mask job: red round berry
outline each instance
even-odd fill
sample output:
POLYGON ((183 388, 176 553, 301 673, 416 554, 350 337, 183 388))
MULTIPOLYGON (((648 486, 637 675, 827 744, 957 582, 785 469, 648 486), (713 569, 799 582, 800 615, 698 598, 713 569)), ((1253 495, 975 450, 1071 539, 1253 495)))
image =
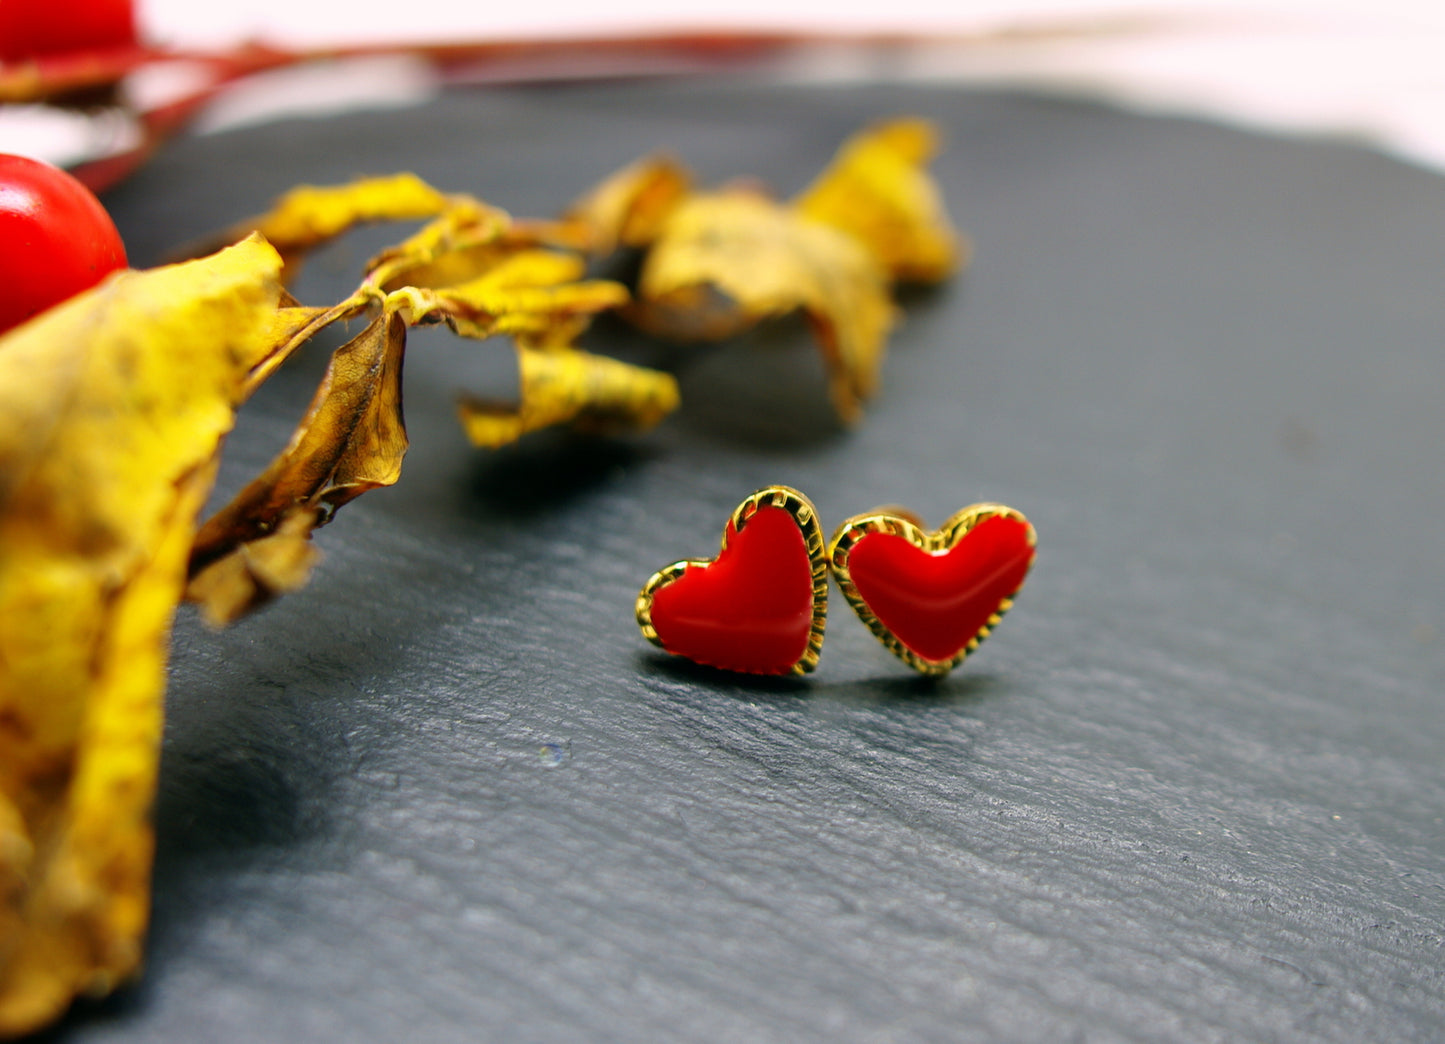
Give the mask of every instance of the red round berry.
POLYGON ((45 163, 24 157, 0 154, 0 333, 100 282, 107 274, 127 266, 124 245, 108 213, 92 193, 68 173, 45 163))

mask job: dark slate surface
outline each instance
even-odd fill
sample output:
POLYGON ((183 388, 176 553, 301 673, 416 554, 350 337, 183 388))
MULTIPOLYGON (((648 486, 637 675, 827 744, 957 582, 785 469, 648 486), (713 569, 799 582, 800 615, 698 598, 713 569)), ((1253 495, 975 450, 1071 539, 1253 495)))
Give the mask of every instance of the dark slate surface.
MULTIPOLYGON (((1445 1037, 1445 614, 1445 413, 1445 182, 1352 147, 1279 141, 1061 102, 936 90, 736 88, 704 85, 457 94, 421 110, 274 126, 177 143, 110 199, 137 261, 251 211, 291 183, 407 168, 522 213, 548 213, 620 162, 665 144, 712 181, 750 172, 794 192, 862 121, 906 110, 938 118, 952 142, 937 168, 955 214, 979 244, 973 273, 938 292, 913 295, 868 422, 845 434, 829 421, 816 359, 799 324, 713 352, 671 352, 612 328, 590 344, 679 368, 686 409, 650 437, 601 445, 545 435, 497 455, 470 451, 450 416, 453 392, 485 368, 443 336, 415 341, 406 379, 412 451, 401 485, 353 504, 319 540, 327 556, 310 589, 218 637, 184 614, 177 631, 159 805, 155 916, 145 981, 115 1000, 72 1015, 55 1038, 74 1041, 1121 1040, 1435 1041, 1445 1037), (835 599, 821 669, 807 681, 751 681, 671 663, 641 642, 631 618, 636 587, 664 561, 713 552, 727 512, 753 488, 781 480, 813 496, 827 527, 876 503, 904 502, 935 522, 972 500, 999 499, 1025 510, 1040 530, 1040 561, 1012 616, 966 667, 938 686, 911 677, 835 599)), ((235 440, 223 482, 232 487, 277 449, 313 386, 322 352, 279 376, 235 440)), ((389 230, 318 258, 299 289, 304 300, 334 298, 389 230)))

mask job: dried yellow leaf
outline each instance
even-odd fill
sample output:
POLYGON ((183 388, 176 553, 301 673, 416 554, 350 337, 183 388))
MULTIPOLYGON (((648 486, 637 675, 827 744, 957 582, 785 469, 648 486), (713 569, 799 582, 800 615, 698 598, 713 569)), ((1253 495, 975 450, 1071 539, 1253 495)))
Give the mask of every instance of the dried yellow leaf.
POLYGON ((528 432, 568 422, 581 430, 600 433, 651 428, 677 407, 679 397, 676 383, 672 376, 573 349, 539 350, 519 347, 520 402, 516 407, 489 403, 463 398, 458 413, 467 436, 477 446, 495 448, 513 442, 528 432))
POLYGON ((432 221, 402 242, 382 252, 367 264, 365 276, 366 284, 384 291, 410 286, 425 288, 445 287, 477 278, 517 249, 532 245, 530 238, 520 245, 509 237, 514 223, 507 213, 465 196, 458 196, 432 221))
POLYGON ((254 238, 209 258, 144 273, 124 273, 0 340, 0 620, 0 870, 0 1037, 23 1033, 54 1019, 77 994, 102 993, 137 969, 148 908, 152 841, 148 820, 158 759, 169 627, 183 586, 195 520, 210 487, 219 446, 245 393, 247 375, 271 350, 271 322, 278 303, 281 259, 270 246, 254 238))
POLYGON ((687 171, 669 156, 654 156, 639 160, 617 171, 572 205, 563 216, 563 224, 576 230, 578 248, 594 255, 605 256, 621 246, 642 247, 656 239, 668 215, 687 195, 691 179, 687 171))
POLYGON ((218 238, 227 243, 253 232, 260 232, 285 258, 284 275, 287 281, 294 277, 304 253, 360 224, 430 218, 445 211, 453 201, 411 173, 363 179, 341 186, 299 186, 279 197, 268 212, 235 224, 218 238))
POLYGON ((843 145, 834 161, 794 203, 795 208, 810 218, 842 230, 862 242, 894 281, 938 282, 949 274, 967 257, 967 245, 951 226, 939 191, 925 167, 937 150, 937 133, 929 122, 919 119, 901 119, 862 131, 843 145))
POLYGON ((673 211, 647 256, 639 282, 638 304, 630 314, 647 329, 664 337, 713 339, 738 333, 758 320, 804 309, 814 328, 828 371, 832 401, 839 415, 850 423, 860 415, 862 400, 873 394, 894 312, 883 271, 863 245, 848 235, 748 190, 696 195, 673 211))
POLYGON ((478 339, 507 334, 527 346, 569 345, 598 312, 624 305, 630 296, 623 285, 607 281, 581 281, 586 265, 578 255, 542 250, 526 250, 498 257, 493 267, 470 281, 438 290, 408 287, 393 292, 387 299, 389 307, 402 308, 410 324, 444 320, 463 336, 478 339))

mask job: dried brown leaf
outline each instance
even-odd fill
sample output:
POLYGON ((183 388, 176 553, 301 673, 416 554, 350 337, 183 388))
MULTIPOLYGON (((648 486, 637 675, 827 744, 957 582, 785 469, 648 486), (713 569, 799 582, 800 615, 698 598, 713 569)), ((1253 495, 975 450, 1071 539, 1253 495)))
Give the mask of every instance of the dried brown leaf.
POLYGON ((264 357, 253 366, 247 381, 247 397, 299 348, 318 332, 336 321, 350 319, 366 310, 367 301, 364 296, 353 298, 331 307, 306 307, 299 304, 283 291, 281 305, 269 318, 266 339, 271 347, 264 357))
POLYGON ((187 599, 198 603, 207 622, 214 627, 223 627, 279 596, 299 589, 305 585, 320 554, 310 539, 320 517, 316 509, 303 505, 290 510, 272 532, 240 546, 199 571, 185 589, 187 599))
MULTIPOLYGON (((282 521, 303 507, 326 519, 340 506, 371 489, 396 483, 408 444, 402 413, 402 364, 405 347, 405 323, 400 315, 390 309, 377 316, 362 333, 337 349, 305 415, 287 446, 264 471, 200 528, 191 557, 191 575, 196 575, 216 561, 276 532, 282 521)), ((229 592, 206 599, 207 612, 227 619, 223 606, 240 600, 229 592)), ((191 596, 199 598, 205 591, 191 590, 191 596)))

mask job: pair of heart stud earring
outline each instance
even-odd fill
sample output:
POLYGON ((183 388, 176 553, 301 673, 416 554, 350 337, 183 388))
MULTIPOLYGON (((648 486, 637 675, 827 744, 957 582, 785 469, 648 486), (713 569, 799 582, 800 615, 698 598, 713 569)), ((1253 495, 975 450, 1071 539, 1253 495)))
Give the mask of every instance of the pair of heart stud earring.
POLYGON ((998 503, 969 505, 949 518, 940 529, 929 531, 919 519, 901 507, 880 508, 845 520, 826 545, 814 506, 805 495, 787 486, 769 486, 750 495, 734 510, 725 528, 716 559, 678 561, 654 573, 637 596, 636 617, 644 637, 665 651, 713 667, 754 674, 804 674, 816 669, 823 641, 829 572, 856 613, 893 654, 924 675, 945 675, 972 653, 1008 611, 1033 562, 1037 534, 1022 513, 998 503))

